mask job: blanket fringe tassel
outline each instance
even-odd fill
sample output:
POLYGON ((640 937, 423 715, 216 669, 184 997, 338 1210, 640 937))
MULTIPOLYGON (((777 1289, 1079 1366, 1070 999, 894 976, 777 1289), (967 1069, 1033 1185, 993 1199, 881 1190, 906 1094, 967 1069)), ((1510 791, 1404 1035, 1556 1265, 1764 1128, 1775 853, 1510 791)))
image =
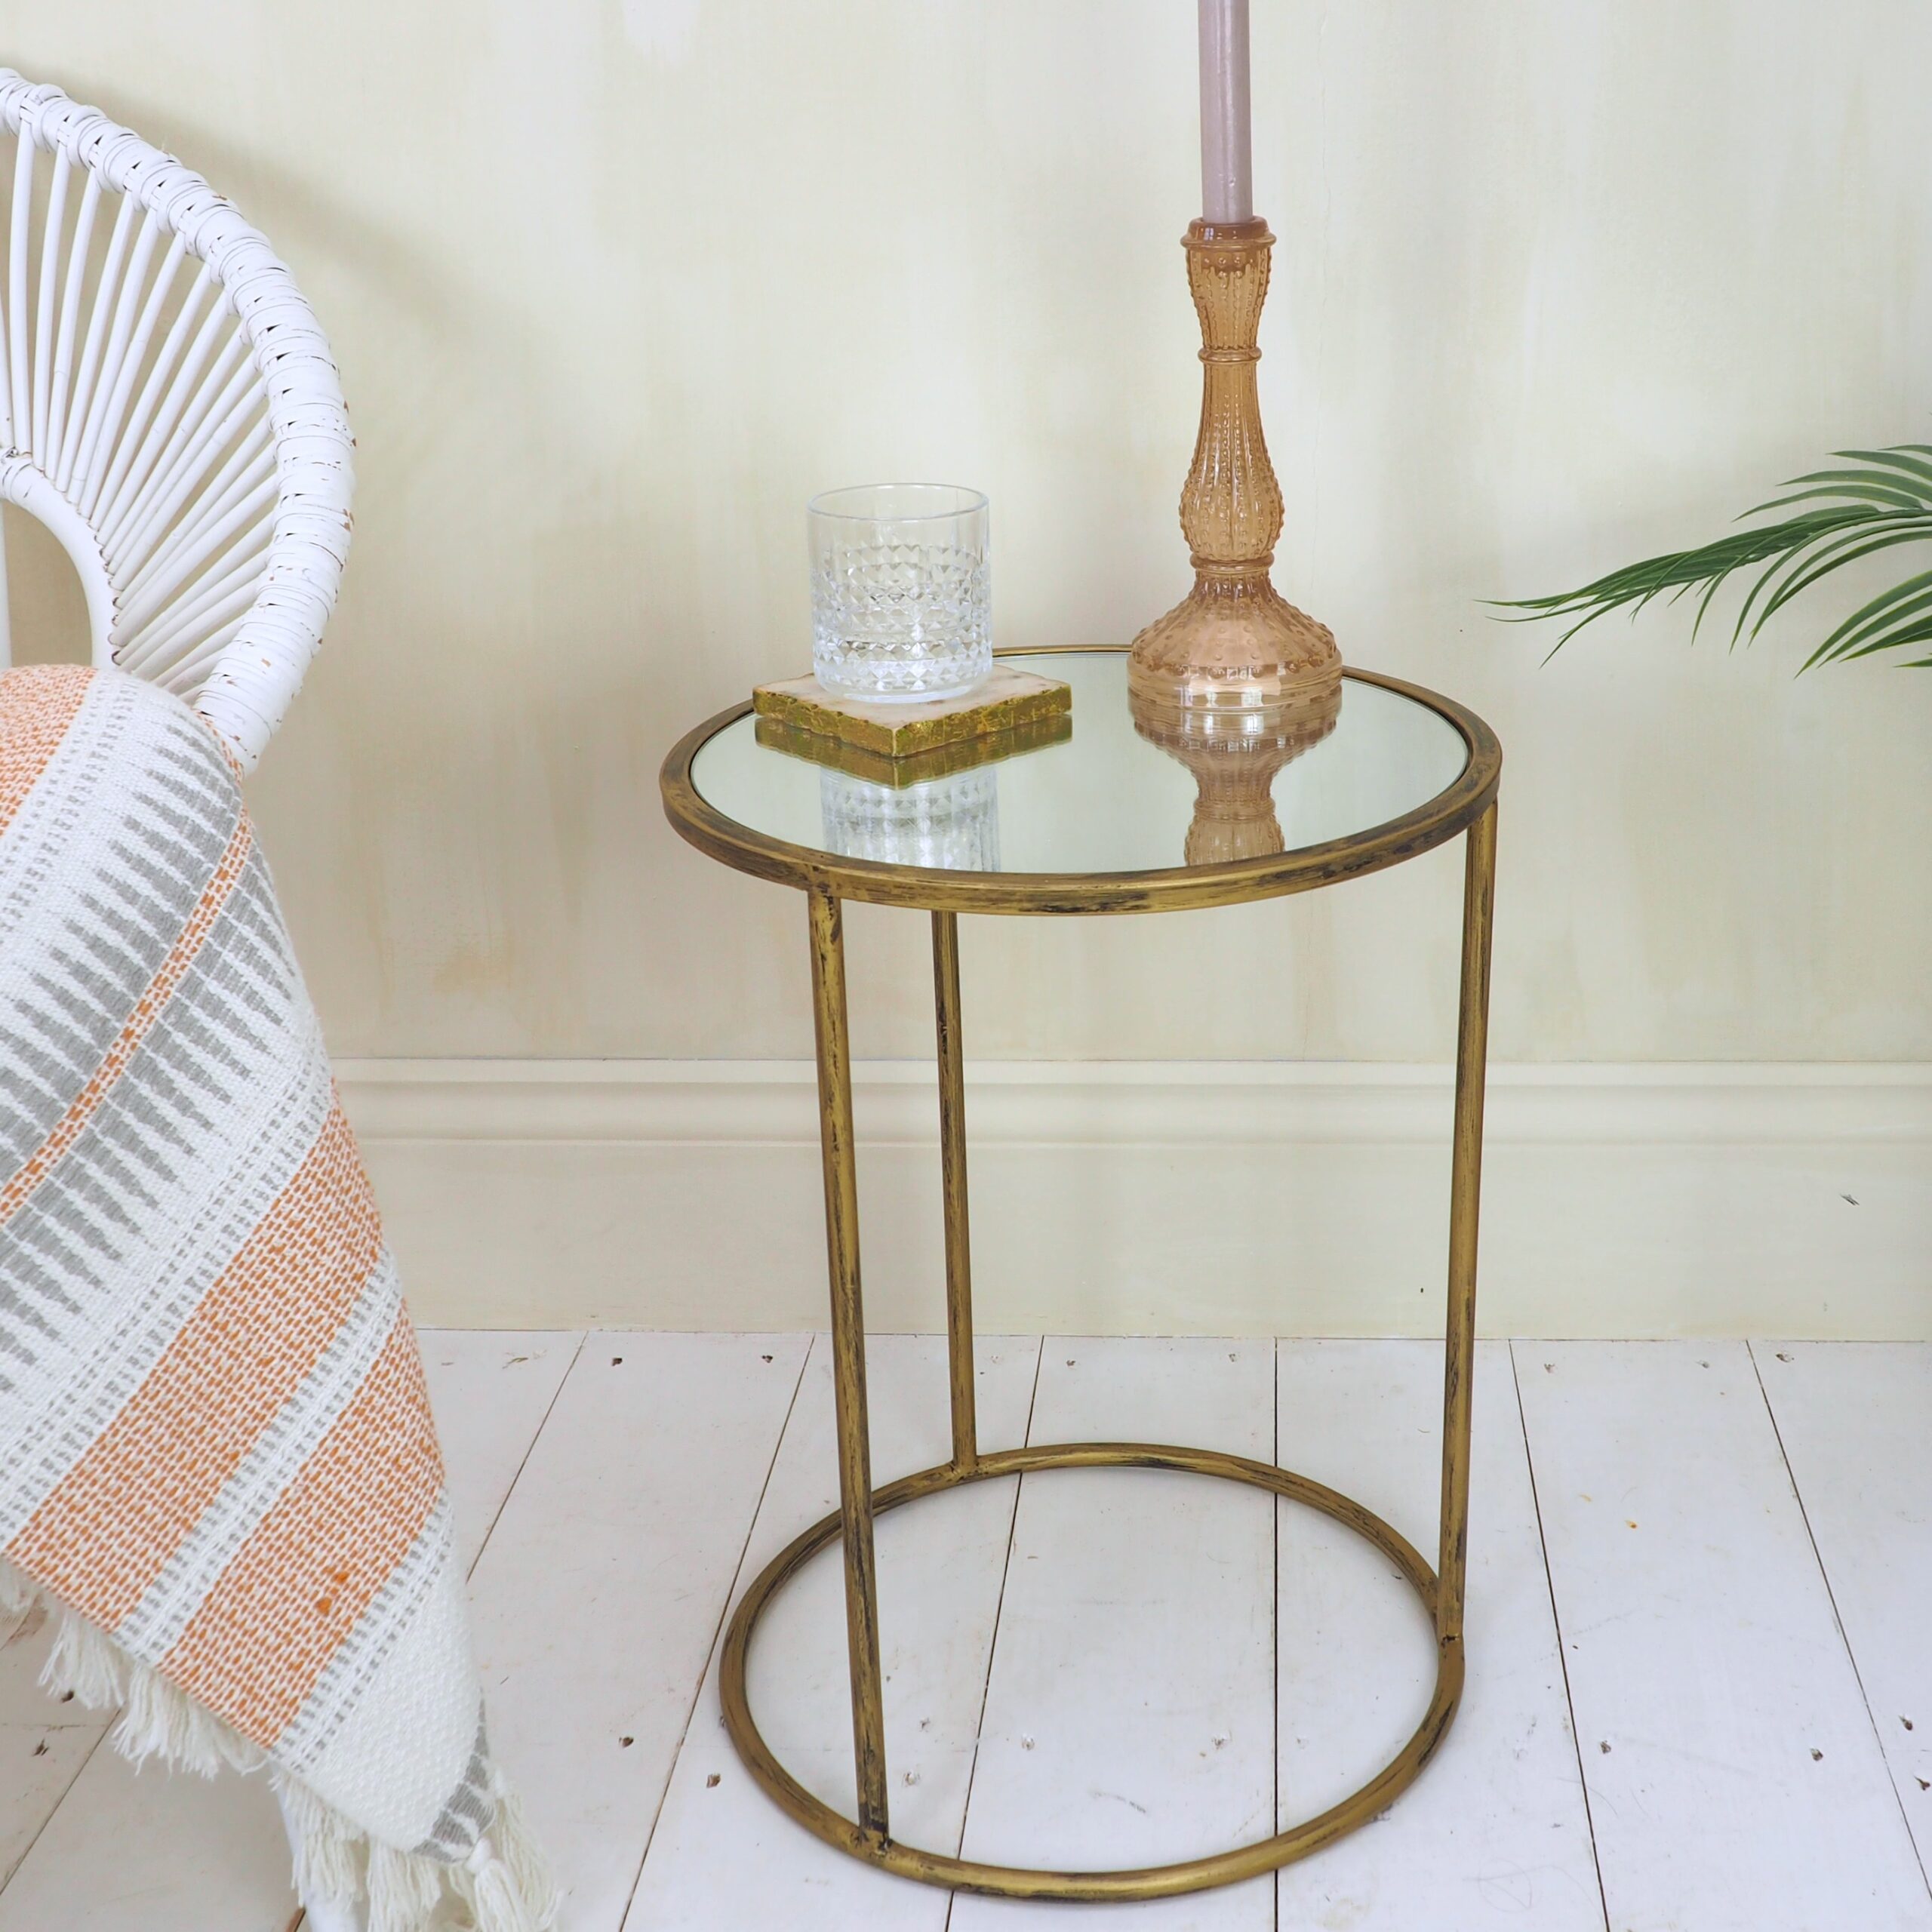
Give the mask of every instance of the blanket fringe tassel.
MULTIPOLYGON (((514 1796, 499 1785, 493 1825, 463 1862, 451 1865, 374 1841, 297 1778, 272 1767, 268 1775, 282 1807, 294 1846, 295 1886, 303 1900, 361 1906, 369 1932, 552 1932, 561 1902, 514 1796)), ((48 1598, 13 1566, 0 1562, 0 1614, 17 1616, 40 1605, 56 1620, 56 1635, 40 1681, 51 1694, 97 1708, 122 1707, 109 1739, 135 1764, 157 1756, 172 1768, 211 1777, 226 1766, 245 1773, 263 1769, 268 1758, 94 1626, 48 1598)))

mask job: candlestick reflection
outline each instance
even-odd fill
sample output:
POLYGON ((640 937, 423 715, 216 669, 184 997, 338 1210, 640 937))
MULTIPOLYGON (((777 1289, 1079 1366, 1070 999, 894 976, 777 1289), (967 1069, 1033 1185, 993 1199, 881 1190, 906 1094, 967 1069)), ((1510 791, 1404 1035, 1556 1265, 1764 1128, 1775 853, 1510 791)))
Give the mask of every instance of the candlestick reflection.
POLYGON ((1189 708, 1131 691, 1130 703, 1137 732, 1186 766, 1197 782, 1197 799, 1183 848, 1186 864, 1205 865, 1278 853, 1285 846, 1272 792, 1275 780, 1286 766, 1327 736, 1335 728, 1343 700, 1340 678, 1325 685, 1247 706, 1189 708))

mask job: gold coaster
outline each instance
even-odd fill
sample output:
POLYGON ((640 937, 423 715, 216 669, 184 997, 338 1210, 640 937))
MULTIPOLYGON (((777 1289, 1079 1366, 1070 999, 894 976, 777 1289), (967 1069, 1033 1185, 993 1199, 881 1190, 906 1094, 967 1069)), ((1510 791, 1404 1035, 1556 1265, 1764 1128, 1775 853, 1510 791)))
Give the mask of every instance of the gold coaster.
POLYGON ((754 691, 754 707, 760 718, 890 760, 900 760, 998 734, 1013 732, 1071 714, 1070 686, 998 664, 987 681, 963 698, 914 703, 869 703, 833 697, 811 677, 758 687, 754 691))
POLYGON ((764 715, 755 719, 755 737, 758 744, 894 789, 902 789, 1070 740, 1073 724, 1069 712, 1063 711, 1018 728, 937 746, 929 751, 895 758, 804 730, 779 718, 764 715))

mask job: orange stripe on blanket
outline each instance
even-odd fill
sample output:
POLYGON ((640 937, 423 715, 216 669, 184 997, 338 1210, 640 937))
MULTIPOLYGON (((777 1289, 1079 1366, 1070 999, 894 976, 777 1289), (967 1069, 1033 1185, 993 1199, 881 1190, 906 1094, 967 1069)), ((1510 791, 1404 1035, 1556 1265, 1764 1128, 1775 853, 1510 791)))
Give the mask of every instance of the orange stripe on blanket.
POLYGON ((271 1746, 306 1701, 327 1666, 420 1534, 442 1487, 443 1472, 417 1346, 405 1314, 400 1312, 387 1341, 354 1401, 220 1578, 160 1668, 166 1676, 248 1740, 271 1746))
POLYGON ((48 764, 78 711, 95 675, 91 667, 61 665, 24 666, 0 674, 0 832, 3 833, 48 764))
POLYGON ((91 1078, 30 1158, 0 1190, 0 1222, 4 1222, 20 1208, 78 1137, 94 1110, 124 1070, 163 1011, 188 970, 244 869, 253 847, 253 834, 245 811, 240 815, 217 867, 204 888, 195 908, 151 982, 91 1078))
POLYGON ((338 1106, 329 1115, 313 1146, 242 1249, 208 1291, 133 1396, 15 1538, 7 1552, 17 1564, 91 1620, 111 1631, 133 1610, 275 1417, 314 1368, 367 1284, 380 1254, 380 1218, 349 1127, 338 1106))

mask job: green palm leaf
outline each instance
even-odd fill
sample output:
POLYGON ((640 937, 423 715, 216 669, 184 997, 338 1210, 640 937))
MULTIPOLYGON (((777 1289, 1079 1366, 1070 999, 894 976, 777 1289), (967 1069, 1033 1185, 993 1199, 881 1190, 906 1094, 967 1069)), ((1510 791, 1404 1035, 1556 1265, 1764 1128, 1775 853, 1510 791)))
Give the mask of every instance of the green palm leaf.
MULTIPOLYGON (((1660 595, 1675 599, 1701 589, 1691 629, 1694 638, 1718 591, 1739 573, 1755 573, 1733 627, 1731 643, 1751 642, 1777 611, 1831 572, 1894 545, 1932 540, 1932 445, 1906 445, 1887 449, 1841 451, 1833 454, 1846 467, 1823 469, 1789 479, 1783 494, 1746 513, 1743 521, 1786 510, 1794 513, 1730 534, 1699 548, 1645 559, 1560 595, 1497 604, 1519 621, 1570 617, 1551 654, 1589 623, 1618 608, 1638 611, 1660 595)), ((1869 656, 1932 641, 1932 571, 1915 574, 1868 602, 1826 636, 1806 660, 1804 666, 1869 656)), ((1932 658, 1906 660, 1915 667, 1932 666, 1932 658)))

